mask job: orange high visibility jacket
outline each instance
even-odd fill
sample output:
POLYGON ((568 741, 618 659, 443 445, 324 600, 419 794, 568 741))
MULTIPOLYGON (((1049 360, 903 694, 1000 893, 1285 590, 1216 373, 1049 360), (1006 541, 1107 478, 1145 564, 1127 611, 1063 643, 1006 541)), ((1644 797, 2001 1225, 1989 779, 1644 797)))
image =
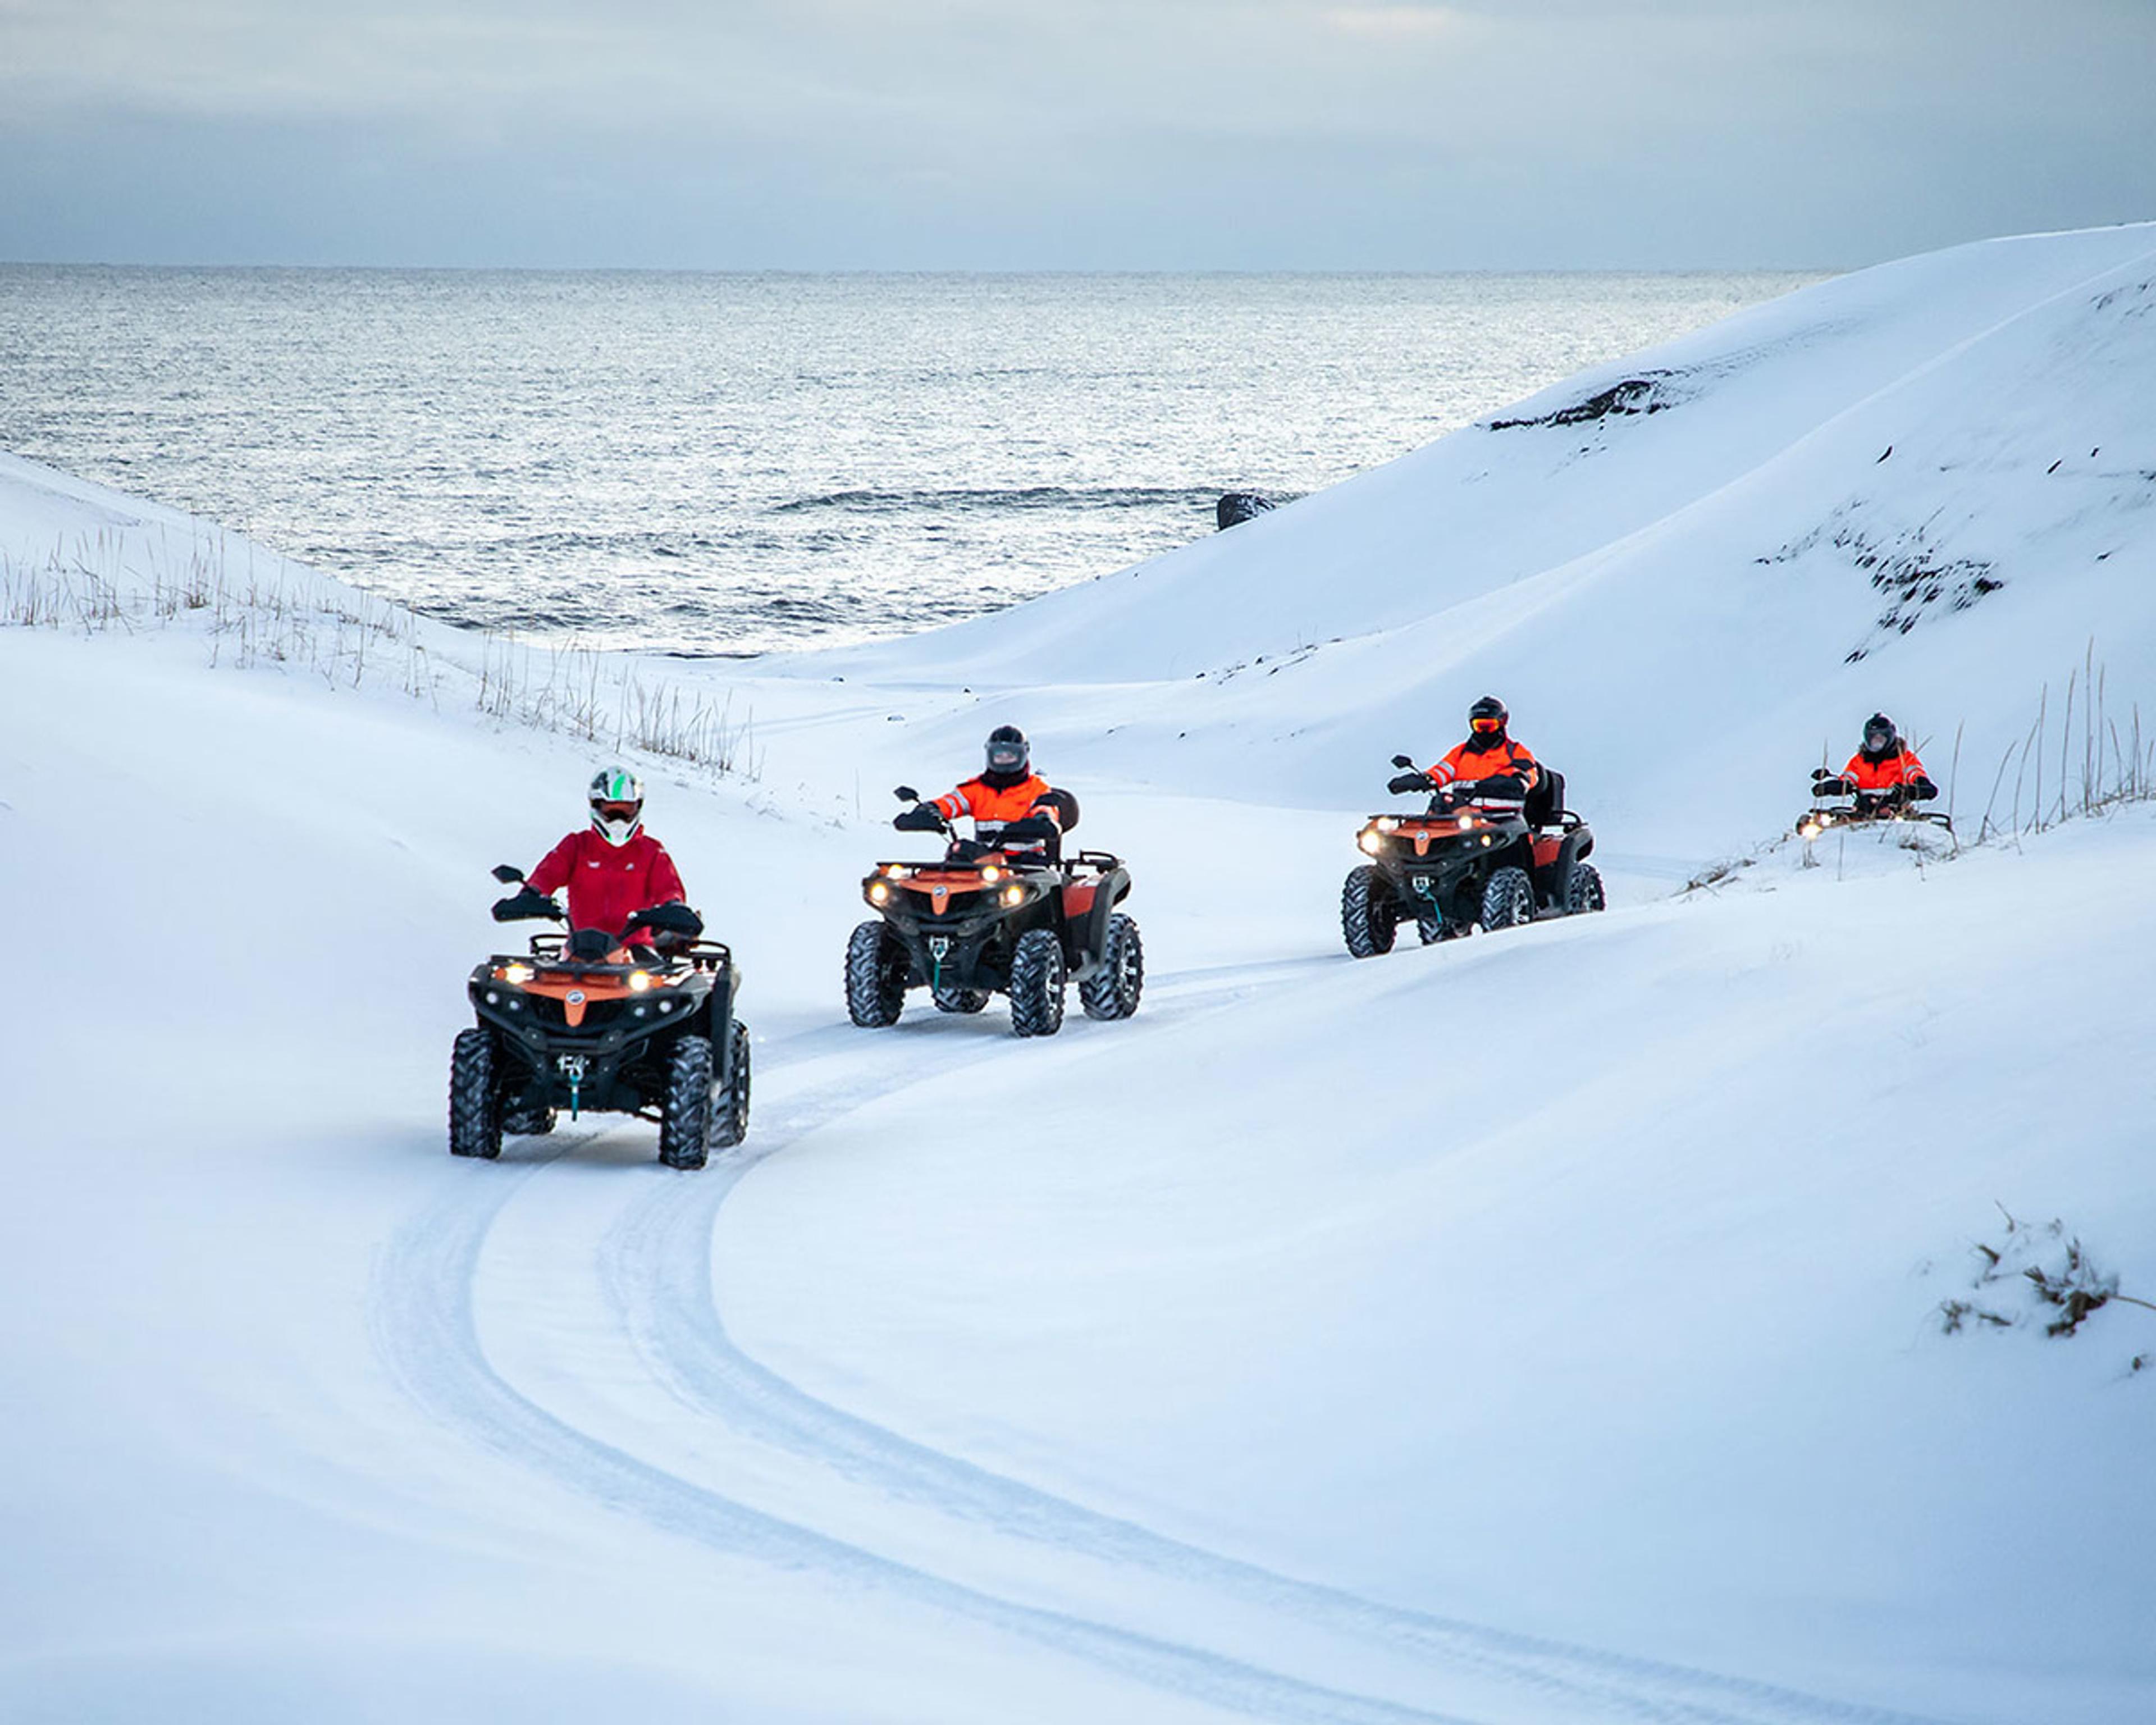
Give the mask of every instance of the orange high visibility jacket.
POLYGON ((1425 770, 1434 785, 1440 788, 1455 782, 1466 783, 1502 774, 1517 774, 1527 788, 1532 790, 1539 779, 1539 767, 1530 752, 1508 737, 1502 737, 1491 746, 1477 747, 1481 739, 1471 737, 1452 748, 1440 761, 1425 770))
POLYGON ((1877 793, 1928 776, 1917 755, 1905 744, 1897 746, 1896 751, 1876 761, 1867 758, 1861 750, 1851 757, 1840 775, 1859 793, 1877 793))
POLYGON ((967 781, 934 802, 947 820, 969 814, 976 822, 998 825, 1022 819, 1034 813, 1044 814, 1060 829, 1060 817, 1053 802, 1042 802, 1052 788, 1039 775, 1029 775, 1014 785, 993 787, 980 778, 967 781))

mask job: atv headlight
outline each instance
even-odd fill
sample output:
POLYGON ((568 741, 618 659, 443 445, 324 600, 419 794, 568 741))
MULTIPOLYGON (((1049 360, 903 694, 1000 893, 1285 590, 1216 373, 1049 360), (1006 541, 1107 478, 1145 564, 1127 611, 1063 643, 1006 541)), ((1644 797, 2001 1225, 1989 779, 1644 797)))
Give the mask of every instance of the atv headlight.
POLYGON ((891 896, 891 888, 884 880, 879 880, 871 883, 867 890, 867 897, 873 905, 880 906, 887 902, 891 896))
POLYGON ((1003 878, 1004 870, 996 865, 991 864, 983 866, 981 871, 981 879, 988 884, 993 884, 1003 878))
POLYGON ((1026 890, 1022 884, 1014 883, 1004 889, 1000 896, 1002 903, 1007 907, 1015 906, 1023 902, 1026 896, 1026 890))
POLYGON ((506 966, 502 972, 502 980, 513 985, 521 985, 531 981, 535 973, 531 967, 520 963, 513 963, 506 966))
POLYGON ((1475 819, 1471 814, 1463 814, 1458 817, 1457 823, 1458 829, 1463 832, 1471 830, 1475 824, 1475 819))
POLYGON ((1366 854, 1374 856, 1382 853, 1384 842, 1383 836, 1375 825, 1365 828, 1358 835, 1358 845, 1366 854))
POLYGON ((649 973, 639 970, 632 973, 628 980, 628 987, 632 992, 641 993, 648 991, 653 985, 653 978, 649 973))
POLYGON ((1389 835, 1399 831, 1401 823, 1398 818, 1390 816, 1378 817, 1372 824, 1378 833, 1389 835))

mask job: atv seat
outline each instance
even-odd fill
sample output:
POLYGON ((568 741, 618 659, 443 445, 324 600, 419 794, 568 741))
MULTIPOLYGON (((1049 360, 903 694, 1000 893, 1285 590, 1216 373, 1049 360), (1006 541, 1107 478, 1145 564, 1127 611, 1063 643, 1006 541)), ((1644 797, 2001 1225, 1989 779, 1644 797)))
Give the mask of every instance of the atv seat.
POLYGON ((1529 791, 1523 805, 1523 816, 1530 827, 1538 829, 1558 824, 1565 811, 1563 774, 1543 766, 1533 788, 1529 791))

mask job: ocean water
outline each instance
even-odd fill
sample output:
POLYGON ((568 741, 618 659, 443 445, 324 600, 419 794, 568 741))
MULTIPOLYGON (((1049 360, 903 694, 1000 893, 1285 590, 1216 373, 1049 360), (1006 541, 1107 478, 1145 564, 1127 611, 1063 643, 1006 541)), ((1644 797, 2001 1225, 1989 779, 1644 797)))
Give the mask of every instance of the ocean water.
POLYGON ((734 654, 909 633, 1105 573, 1212 531, 1219 493, 1248 487, 1291 498, 1401 454, 1584 366, 1676 335, 1816 278, 1779 274, 1486 275, 863 275, 223 270, 0 266, 0 447, 219 521, 290 555, 458 624, 654 649, 734 654))

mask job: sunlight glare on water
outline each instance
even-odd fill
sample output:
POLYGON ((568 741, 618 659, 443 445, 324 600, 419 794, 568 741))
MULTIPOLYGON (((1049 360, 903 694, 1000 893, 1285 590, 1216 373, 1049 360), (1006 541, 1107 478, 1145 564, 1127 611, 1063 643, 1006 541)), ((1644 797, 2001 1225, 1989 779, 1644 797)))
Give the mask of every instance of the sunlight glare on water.
POLYGON ((0 447, 216 520, 300 560, 459 624, 659 649, 734 654, 903 634, 1108 572, 1212 531, 1218 494, 1242 487, 1296 496, 1405 452, 1582 367, 1676 336, 1813 278, 1789 275, 839 275, 133 269, 0 267, 0 447))

